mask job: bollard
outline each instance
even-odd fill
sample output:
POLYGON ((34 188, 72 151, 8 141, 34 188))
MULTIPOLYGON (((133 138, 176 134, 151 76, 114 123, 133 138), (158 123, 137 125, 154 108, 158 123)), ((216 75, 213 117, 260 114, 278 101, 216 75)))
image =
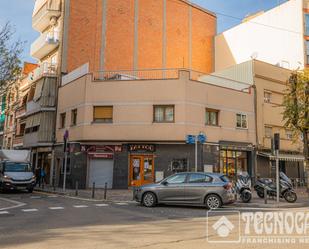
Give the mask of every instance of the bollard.
POLYGON ((267 204, 267 190, 268 189, 264 188, 264 203, 267 204))
POLYGON ((108 199, 107 198, 107 182, 105 182, 104 191, 104 200, 108 199))
POLYGON ((93 182, 92 191, 92 197, 94 200, 95 194, 95 182, 93 182))
POLYGON ((76 181, 75 186, 75 196, 78 196, 78 181, 76 181))

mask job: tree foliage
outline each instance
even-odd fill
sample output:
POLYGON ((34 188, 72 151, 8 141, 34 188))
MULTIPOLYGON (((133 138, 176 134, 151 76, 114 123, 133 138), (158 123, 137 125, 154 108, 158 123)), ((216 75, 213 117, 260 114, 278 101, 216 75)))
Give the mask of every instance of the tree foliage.
POLYGON ((0 93, 6 90, 8 86, 17 80, 20 75, 21 69, 21 63, 20 56, 23 50, 23 42, 19 41, 12 41, 12 37, 14 33, 12 26, 8 22, 2 27, 0 27, 0 93))

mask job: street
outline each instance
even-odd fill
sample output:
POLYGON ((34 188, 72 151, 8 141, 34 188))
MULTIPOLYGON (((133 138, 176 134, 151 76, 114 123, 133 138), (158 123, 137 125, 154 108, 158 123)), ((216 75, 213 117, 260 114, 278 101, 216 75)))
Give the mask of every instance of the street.
MULTIPOLYGON (((23 248, 27 249, 42 248, 206 248, 224 248, 227 244, 208 244, 206 237, 206 208, 200 207, 160 206, 153 208, 145 208, 133 202, 125 202, 105 203, 98 201, 87 201, 50 194, 36 193, 31 194, 25 193, 10 193, 0 195, 0 248, 23 248)), ((239 248, 278 248, 273 245, 245 244, 240 244, 239 248)), ((306 244, 294 245, 286 245, 286 248, 306 248, 306 244)), ((221 210, 227 215, 233 209, 225 208, 221 210)), ((251 210, 242 208, 242 212, 251 210)), ((237 217, 230 216, 231 221, 237 217)), ((298 210, 309 210, 307 207, 298 210)))

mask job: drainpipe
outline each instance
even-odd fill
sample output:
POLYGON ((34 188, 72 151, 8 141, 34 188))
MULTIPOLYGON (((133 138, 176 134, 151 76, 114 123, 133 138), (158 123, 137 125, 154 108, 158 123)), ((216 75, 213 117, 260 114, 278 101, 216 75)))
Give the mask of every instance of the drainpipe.
POLYGON ((256 182, 257 178, 257 158, 258 144, 258 128, 257 111, 257 91, 255 83, 254 82, 252 86, 254 98, 254 104, 255 122, 255 135, 256 143, 254 157, 254 170, 253 175, 256 182))

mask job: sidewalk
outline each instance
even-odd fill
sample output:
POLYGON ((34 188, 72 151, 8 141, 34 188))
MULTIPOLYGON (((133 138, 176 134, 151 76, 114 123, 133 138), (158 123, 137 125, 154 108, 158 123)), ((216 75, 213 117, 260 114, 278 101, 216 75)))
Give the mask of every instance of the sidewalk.
POLYGON ((133 199, 133 190, 131 189, 108 189, 106 195, 106 200, 104 200, 104 189, 95 189, 94 199, 93 197, 92 199, 92 189, 82 189, 78 190, 78 194, 76 197, 76 191, 73 189, 67 189, 64 193, 62 188, 55 188, 48 186, 43 187, 45 188, 39 187, 35 187, 35 191, 40 191, 62 195, 65 195, 73 197, 96 200, 101 200, 115 202, 125 202, 132 201, 133 199))
MULTIPOLYGON (((267 202, 267 204, 265 204, 265 200, 258 197, 255 190, 254 192, 253 190, 253 195, 252 199, 250 203, 243 203, 240 199, 238 195, 237 199, 238 198, 236 202, 235 203, 231 205, 231 207, 252 208, 278 208, 278 206, 276 202, 276 197, 268 197, 267 202)), ((289 203, 285 201, 286 200, 280 198, 279 208, 294 208, 305 207, 309 207, 309 196, 305 188, 299 188, 294 191, 297 193, 297 201, 294 203, 289 203)))
MULTIPOLYGON (((107 191, 106 200, 104 200, 104 189, 95 189, 95 195, 92 199, 92 190, 88 189, 78 190, 78 196, 75 195, 75 190, 71 189, 67 189, 64 193, 62 188, 56 188, 55 191, 52 187, 46 186, 43 188, 36 187, 35 190, 40 191, 62 195, 64 195, 86 199, 105 201, 116 202, 128 202, 133 201, 133 189, 124 189, 120 190, 116 189, 108 189, 107 191)), ((276 202, 276 198, 271 197, 267 200, 267 204, 264 203, 264 199, 262 199, 257 196, 254 190, 252 199, 250 203, 244 203, 238 198, 236 202, 226 207, 230 207, 237 208, 237 207, 244 208, 278 208, 276 202)), ((284 199, 280 199, 279 208, 288 208, 309 207, 309 197, 307 192, 305 188, 299 188, 295 190, 297 194, 298 198, 295 203, 287 203, 284 199)))

